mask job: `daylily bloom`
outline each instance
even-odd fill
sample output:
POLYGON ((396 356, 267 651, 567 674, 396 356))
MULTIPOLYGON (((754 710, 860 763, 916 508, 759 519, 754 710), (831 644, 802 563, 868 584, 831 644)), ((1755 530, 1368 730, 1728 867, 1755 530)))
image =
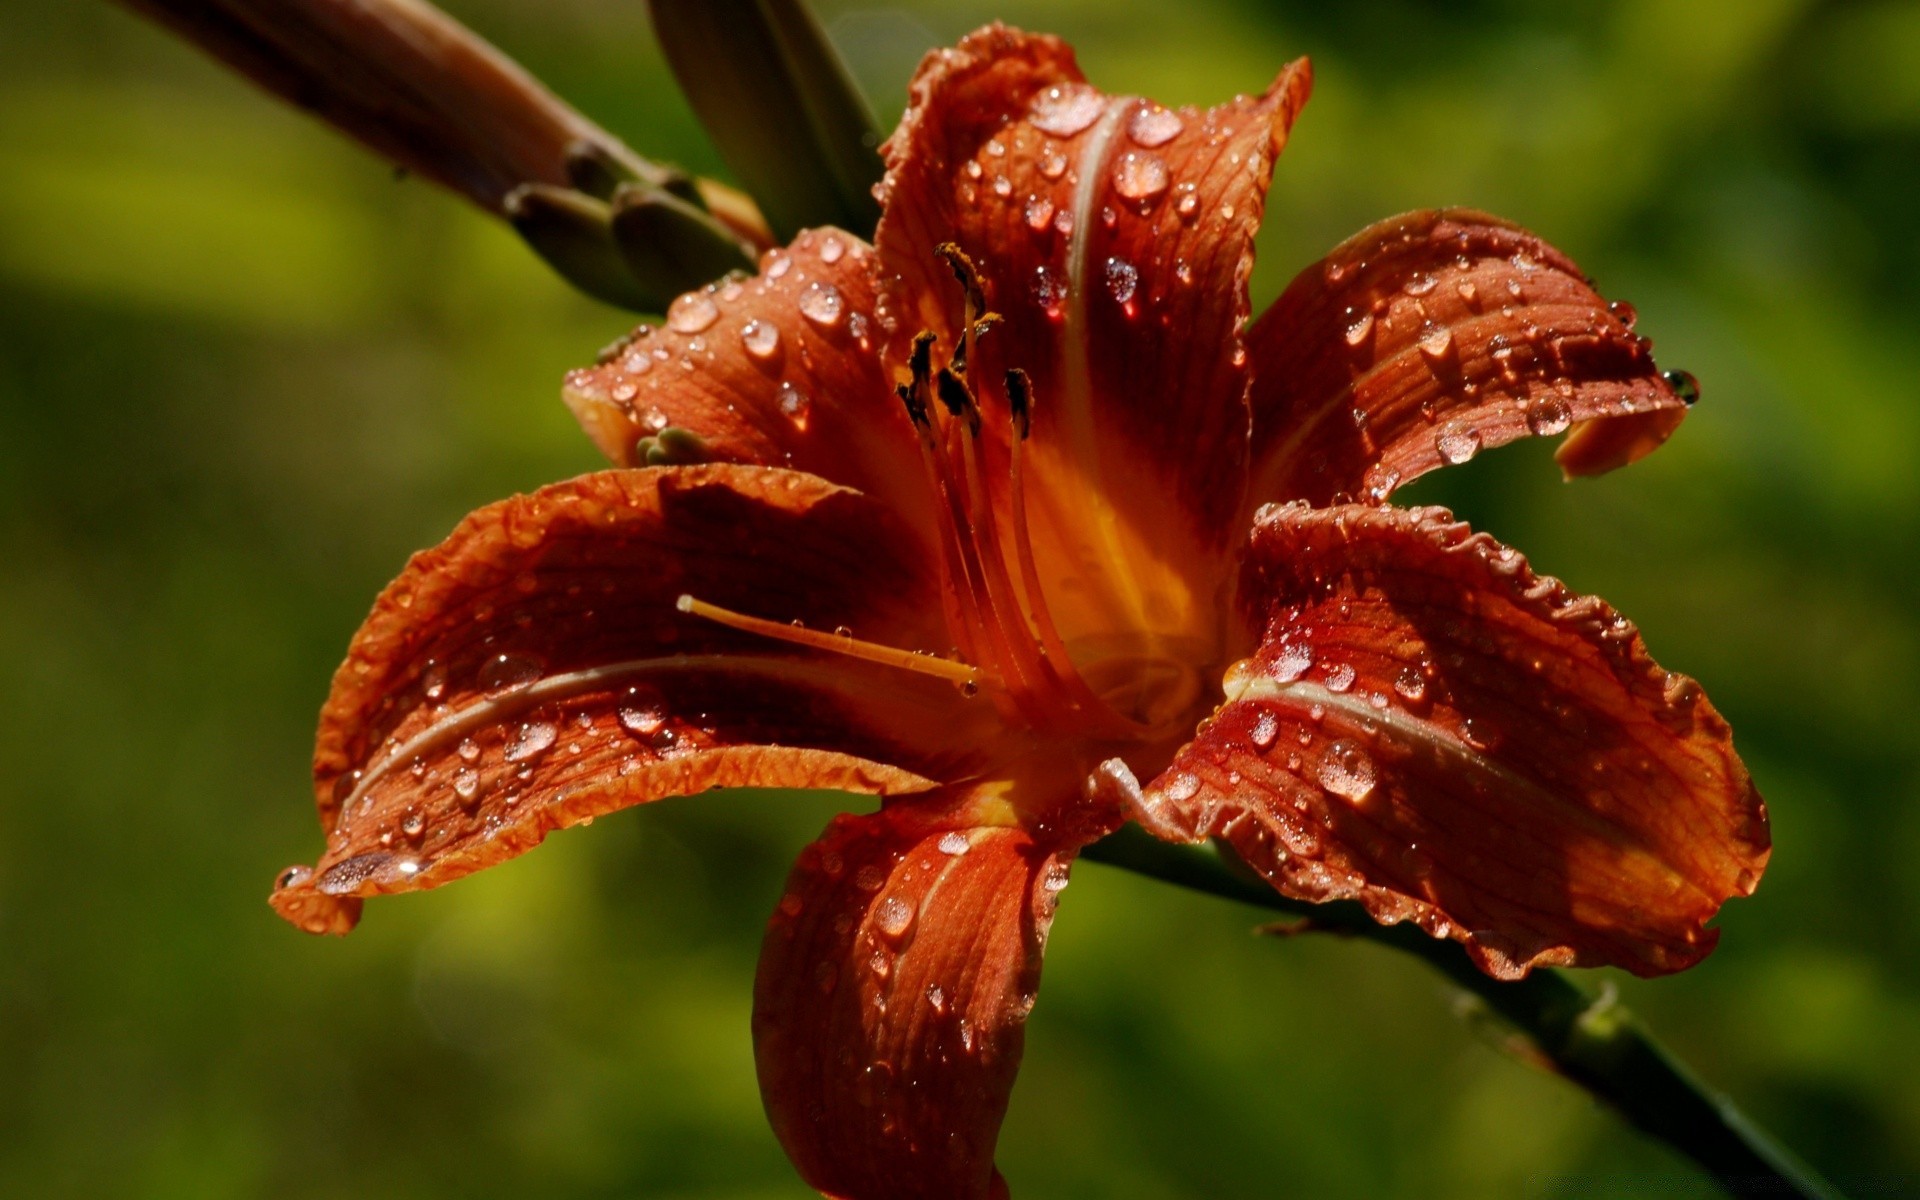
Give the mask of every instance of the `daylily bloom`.
POLYGON ((1655 665, 1632 624, 1437 509, 1394 509, 1386 498, 1421 473, 1529 434, 1570 433, 1558 455, 1570 475, 1608 470, 1655 448, 1685 415, 1692 381, 1658 372, 1627 308, 1604 302, 1567 258, 1524 231, 1476 212, 1417 212, 1368 229, 1307 270, 1250 328, 1246 282, 1270 169, 1311 86, 1302 60, 1263 93, 1202 112, 1094 91, 1062 42, 993 26, 925 60, 887 156, 876 239, 817 229, 763 258, 760 273, 695 292, 566 382, 566 399, 616 467, 480 509, 383 592, 335 679, 320 727, 315 772, 326 855, 282 874, 273 905, 306 930, 345 933, 368 895, 432 887, 515 856, 557 829, 653 799, 728 786, 835 788, 881 796, 879 810, 838 817, 800 856, 766 933, 753 1012, 760 1080, 773 1127, 808 1183, 841 1198, 1005 1195, 993 1157, 1057 900, 1077 851, 1130 819, 1171 841, 1221 839, 1287 896, 1356 899, 1383 921, 1412 920, 1508 979, 1540 964, 1620 966, 1644 976, 1688 967, 1711 949, 1719 904, 1752 889, 1769 853, 1765 812, 1717 714, 1692 681, 1655 665))

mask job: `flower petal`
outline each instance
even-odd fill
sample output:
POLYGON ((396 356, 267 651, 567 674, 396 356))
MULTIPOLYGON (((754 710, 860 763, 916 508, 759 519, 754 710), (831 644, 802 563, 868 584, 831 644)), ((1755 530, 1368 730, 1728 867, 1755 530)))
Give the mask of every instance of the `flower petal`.
POLYGON ((569 373, 562 395, 595 443, 617 465, 643 466, 652 461, 722 461, 799 469, 885 498, 903 508, 925 502, 916 440, 881 361, 873 318, 872 250, 865 242, 839 230, 803 231, 789 248, 768 251, 755 278, 723 280, 675 300, 660 328, 645 325, 604 353, 600 364, 569 373), (662 444, 658 436, 671 428, 696 436, 662 444))
POLYGON ((1071 851, 1038 844, 1020 828, 973 824, 964 809, 930 813, 935 797, 915 797, 868 816, 840 816, 800 858, 769 926, 756 982, 754 1030, 762 1093, 776 1133, 806 1182, 829 1196, 858 1200, 903 1200, 1005 1196, 992 1154, 1022 1052, 1024 1020, 1032 1007, 1057 894, 1066 881, 1071 851))
POLYGON ((1223 836, 1282 892, 1309 900, 1356 898, 1382 921, 1415 920, 1432 934, 1459 939, 1489 974, 1516 978, 1534 964, 1618 965, 1643 975, 1682 969, 1707 954, 1718 933, 1703 926, 1726 898, 1751 892, 1769 856, 1765 808, 1733 748, 1727 726, 1692 680, 1660 669, 1632 625, 1602 602, 1533 573, 1519 554, 1454 522, 1445 510, 1342 507, 1313 511, 1301 503, 1269 509, 1257 524, 1242 593, 1266 635, 1257 655, 1228 673, 1228 701, 1145 794, 1146 823, 1164 838, 1223 836))
POLYGON ((1322 505, 1343 497, 1379 501, 1423 473, 1528 435, 1552 435, 1576 427, 1560 458, 1569 475, 1598 473, 1630 462, 1658 447, 1685 416, 1685 402, 1655 366, 1647 340, 1631 332, 1632 310, 1605 302, 1571 261, 1537 237, 1496 217, 1459 209, 1414 212, 1371 226, 1301 273, 1248 334, 1255 365, 1253 479, 1249 503, 1303 498, 1322 505))
POLYGON ((987 306, 1005 319, 979 346, 971 377, 988 415, 987 432, 1002 447, 1011 425, 1001 380, 1007 367, 1029 372, 1035 397, 1027 485, 1037 555, 1072 565, 1059 573, 1094 582, 1106 594, 1080 598, 1062 620, 1093 635, 1145 624, 1206 625, 1179 610, 1214 604, 1214 595, 1187 597, 1191 580, 1212 577, 1237 527, 1246 452, 1246 357, 1237 336, 1250 311, 1246 284, 1272 164, 1311 85, 1305 60, 1289 66, 1264 95, 1207 109, 1166 109, 1138 97, 1105 95, 1088 86, 1064 42, 992 25, 926 58, 913 82, 910 108, 886 147, 885 211, 876 239, 885 274, 880 308, 896 344, 927 328, 950 350, 962 328, 961 294, 935 247, 953 241, 982 275, 987 306))
POLYGON ((844 625, 900 649, 941 649, 945 635, 921 547, 868 498, 799 473, 712 465, 589 475, 476 511, 439 547, 419 554, 379 599, 336 676, 318 731, 314 782, 328 851, 315 868, 293 868, 273 895, 280 913, 315 932, 346 932, 362 895, 431 887, 517 855, 556 830, 635 803, 722 786, 826 787, 887 794, 915 791, 978 767, 997 720, 990 703, 965 699, 950 681, 737 631, 675 609, 683 592, 735 610, 827 629, 844 625))

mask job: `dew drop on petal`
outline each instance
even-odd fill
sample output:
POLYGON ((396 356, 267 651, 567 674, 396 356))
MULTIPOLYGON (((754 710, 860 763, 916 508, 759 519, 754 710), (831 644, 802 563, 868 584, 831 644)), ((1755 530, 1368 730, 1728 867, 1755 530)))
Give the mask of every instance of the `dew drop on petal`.
POLYGON ((1052 200, 1036 194, 1028 198, 1025 208, 1025 218, 1029 228, 1036 232, 1045 232, 1052 223, 1056 210, 1052 200))
POLYGON ((1356 670, 1351 664, 1341 663, 1328 669, 1325 681, 1325 685, 1328 690, 1337 694, 1346 692, 1352 687, 1356 677, 1356 670))
POLYGON ((1175 189, 1179 196, 1175 206, 1177 214, 1185 221, 1192 221, 1198 212, 1199 204, 1196 185, 1190 182, 1183 182, 1175 189))
POLYGON ((453 778, 453 789, 457 797, 463 802, 470 802, 477 797, 479 789, 479 776, 473 769, 460 769, 453 778))
POLYGON ((1433 326, 1424 332, 1418 344, 1421 352, 1431 363, 1444 360, 1453 349, 1453 335, 1450 328, 1443 326, 1433 326))
POLYGON ((544 668, 544 662, 536 656, 510 653, 503 653, 491 657, 482 664, 478 673, 478 683, 486 692, 497 692, 524 687, 539 678, 544 668))
POLYGON ((768 252, 761 261, 762 274, 769 280, 777 280, 787 274, 792 265, 792 258, 783 250, 776 249, 768 252))
POLYGON ((1608 311, 1618 320, 1629 329, 1633 328, 1637 321, 1637 310, 1630 302, 1623 300, 1616 300, 1608 304, 1608 311))
POLYGON ((1427 689, 1427 682, 1423 673, 1414 667, 1405 667, 1397 675, 1394 682, 1394 691, 1407 701, 1417 703, 1425 697, 1427 689))
POLYGON ((470 738, 464 738, 457 746, 456 751, 459 757, 465 761, 470 763, 476 760, 480 756, 481 750, 477 743, 470 738))
POLYGON ((1374 326, 1374 318, 1371 312, 1362 312, 1347 325, 1344 334, 1345 343, 1353 348, 1363 344, 1371 334, 1374 326))
POLYGON ((1114 168, 1113 179, 1115 190, 1125 199, 1148 204, 1166 192, 1170 182, 1168 170, 1161 158, 1151 154, 1129 151, 1121 155, 1114 168))
POLYGON ((879 931, 890 938, 898 939, 906 934, 913 922, 915 914, 913 906, 899 896, 889 896, 880 902, 874 910, 874 922, 879 931))
POLYGON ((1249 736, 1252 743, 1258 749, 1265 750, 1271 747, 1278 738, 1278 720, 1271 711, 1262 710, 1257 716, 1251 728, 1249 736))
POLYGON ((1056 150, 1047 152, 1041 159, 1038 168, 1043 177, 1050 179, 1058 179, 1065 173, 1068 163, 1066 156, 1056 150))
POLYGON ((523 723, 508 744, 505 753, 506 761, 519 762, 535 757, 550 748, 557 738, 557 728, 549 722, 536 720, 523 723))
POLYGON ((1030 121, 1036 128, 1059 137, 1071 137, 1092 125, 1104 109, 1104 104, 1099 94, 1089 86, 1068 84, 1046 88, 1035 97, 1030 110, 1030 121))
POLYGON ((1179 134, 1183 128, 1183 121, 1175 112, 1156 105, 1147 105, 1136 111, 1129 123, 1128 132, 1133 141, 1142 146, 1150 148, 1161 146, 1179 134))
POLYGON ((778 328, 769 322, 754 318, 741 327, 741 338, 744 347, 749 354, 758 359, 767 360, 775 355, 779 347, 780 336, 778 328))
POLYGON ((1051 316, 1058 316, 1067 295, 1067 284, 1044 264, 1035 267, 1032 284, 1033 299, 1051 316))
POLYGON ((1364 800, 1372 791, 1375 785, 1375 776, 1372 762, 1356 742, 1341 739, 1328 746, 1317 767, 1317 777, 1322 787, 1333 794, 1354 802, 1364 800))
POLYGON ((966 834, 956 830, 948 832, 942 835, 937 844, 939 851, 949 856, 958 857, 967 854, 971 847, 971 843, 966 834))
POLYGON ((1104 276, 1108 292, 1117 303, 1125 304, 1134 297, 1138 282, 1138 273, 1133 264, 1119 257, 1109 257, 1104 264, 1104 276))
POLYGON ((1281 683, 1291 682, 1300 678, 1311 666, 1313 661, 1312 651, 1306 645, 1298 643, 1289 643, 1283 647, 1274 662, 1271 672, 1272 678, 1281 683))
POLYGON ((790 382, 783 382, 777 396, 777 404, 782 413, 797 424, 804 427, 810 410, 810 401, 806 394, 797 389, 790 382))
POLYGON ((854 881, 857 887, 865 891, 874 891, 879 889, 885 882, 887 875, 884 869, 874 864, 867 864, 859 869, 856 873, 854 881))
POLYGON ((1199 792, 1201 782, 1197 776, 1186 772, 1180 772, 1171 776, 1161 790, 1165 797, 1176 802, 1180 802, 1190 799, 1199 792))
POLYGON ((1065 862, 1052 862, 1046 869, 1042 877, 1042 886, 1045 891, 1056 894, 1065 889, 1070 884, 1070 867, 1065 862))
POLYGON ((691 292, 678 297, 669 305, 666 322, 670 329, 683 334, 696 334, 710 327, 720 315, 718 306, 712 298, 701 292, 691 292))
POLYGON ((1526 411, 1526 422, 1530 431, 1537 436, 1550 436, 1563 432, 1571 423, 1571 413, 1568 405, 1558 397, 1546 396, 1532 402, 1526 411))
POLYGON ((806 285, 797 302, 801 312, 809 320, 824 327, 829 327, 838 323, 843 313, 844 305, 840 292, 831 284, 817 281, 806 285))
POLYGON ((1441 458, 1449 464, 1458 465, 1471 460, 1482 448, 1482 439, 1478 431, 1464 421, 1456 420, 1447 422, 1436 431, 1435 444, 1441 458))
POLYGON ((822 238, 819 249, 819 256, 823 262, 830 265, 839 261, 845 253, 845 244, 839 236, 832 234, 827 234, 822 238))

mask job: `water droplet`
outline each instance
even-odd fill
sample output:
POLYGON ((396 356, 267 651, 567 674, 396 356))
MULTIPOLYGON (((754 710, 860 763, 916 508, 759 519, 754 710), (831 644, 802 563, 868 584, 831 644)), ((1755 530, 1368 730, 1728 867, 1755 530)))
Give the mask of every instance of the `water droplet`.
POLYGON ((1178 258, 1175 264, 1175 276, 1177 281, 1183 285, 1191 285, 1194 280, 1194 272, 1190 263, 1185 258, 1178 258))
POLYGON ((464 738, 457 747, 456 751, 459 757, 465 761, 470 763, 476 760, 481 752, 480 747, 470 738, 464 738))
POLYGON ((1567 403, 1556 397, 1548 396, 1532 401, 1526 412, 1526 423, 1532 433, 1539 436, 1551 436, 1567 430, 1571 422, 1571 413, 1567 403))
MULTIPOLYGON (((1042 876, 1042 888, 1049 893, 1056 894, 1064 890, 1070 883, 1070 866, 1064 862, 1054 862, 1049 864, 1042 876)), ((1196 780, 1195 786, 1196 790, 1198 785, 1196 780)))
POLYGON ((1271 711, 1262 710, 1257 716, 1249 734, 1250 739, 1254 746, 1262 750, 1270 748, 1277 739, 1279 726, 1277 719, 1271 711))
POLYGON ((856 873, 854 881, 857 887, 865 891, 876 891, 885 883, 887 876, 886 871, 878 865, 868 864, 861 867, 856 873))
POLYGON ((1343 739, 1330 744, 1318 765, 1317 777, 1322 787, 1331 793, 1356 803, 1365 799, 1372 791, 1375 785, 1374 767, 1371 761, 1357 743, 1343 739))
POLYGON ((1427 682, 1423 673, 1416 668, 1408 667, 1401 670, 1397 675, 1394 682, 1394 689, 1396 693, 1409 702, 1417 703, 1425 697, 1427 689, 1427 682))
POLYGON ((1070 210, 1062 208, 1055 215, 1053 224, 1056 231, 1063 236, 1071 234, 1074 227, 1074 217, 1070 210))
POLYGON ((657 433, 665 429, 669 423, 669 419, 664 411, 657 407, 650 407, 641 415, 640 424, 646 431, 653 433, 657 433))
POLYGON ((681 334, 696 334, 710 327, 718 318, 720 314, 718 306, 711 297, 701 292, 691 292, 678 297, 669 305, 666 321, 668 327, 681 334))
POLYGON ((943 1014, 946 1009, 946 997, 944 989, 939 984, 930 984, 925 990, 925 996, 930 1006, 936 1014, 943 1014))
POLYGON ((830 327, 840 320, 845 306, 838 290, 831 284, 816 281, 807 285, 798 300, 798 306, 805 317, 822 327, 830 327))
POLYGON ((1325 680, 1325 685, 1328 690, 1337 694, 1346 692, 1352 687, 1356 677, 1356 670, 1351 664, 1341 663, 1328 669, 1325 680))
POLYGON ((1183 121, 1175 112, 1156 105, 1148 105, 1137 110, 1129 122, 1128 131, 1130 137, 1140 146, 1152 148, 1165 144, 1180 133, 1183 128, 1183 121))
POLYGON ((913 922, 915 915, 914 907, 907 901, 898 896, 889 896, 881 901, 874 909, 873 917, 876 928, 887 937, 898 940, 907 933, 913 922))
POLYGON ((1440 326, 1432 326, 1425 330, 1418 344, 1420 350, 1430 363, 1442 361, 1449 355, 1453 348, 1453 335, 1450 327, 1440 326))
POLYGON ((740 335, 745 349, 753 357, 763 360, 771 359, 778 351, 780 339, 779 329, 770 322, 754 319, 742 326, 740 335))
POLYGON ((1182 182, 1175 189, 1179 197, 1175 205, 1177 214, 1184 220, 1189 222, 1197 215, 1199 204, 1196 185, 1190 182, 1182 182))
POLYGON ((1132 299, 1136 291, 1138 280, 1138 270, 1129 262, 1119 257, 1109 257, 1104 264, 1104 274, 1107 290, 1116 302, 1125 304, 1132 299))
POLYGON ((457 797, 464 803, 471 802, 477 797, 479 789, 479 776, 473 769, 462 769, 455 774, 452 787, 457 797))
POLYGON ((992 190, 997 196, 1006 197, 1012 193, 1012 183, 1005 175, 996 175, 991 184, 992 190))
POLYGON ((779 280, 791 269, 792 259, 785 251, 776 249, 768 252, 761 262, 762 273, 768 280, 779 280))
POLYGON ((302 865, 294 865, 283 870, 276 878, 275 885, 276 889, 281 889, 297 886, 305 883, 313 876, 312 868, 302 865))
POLYGON ((1345 330, 1344 339, 1349 346, 1357 347, 1363 344, 1371 334, 1374 326, 1374 318, 1371 312, 1363 312, 1348 324, 1345 330))
POLYGON ((1176 802, 1181 802, 1192 798, 1200 790, 1201 782, 1197 776, 1186 772, 1180 772, 1171 776, 1161 790, 1165 797, 1176 802))
POLYGON ((1472 426, 1461 420, 1453 420, 1436 430, 1435 445, 1442 459, 1449 464, 1458 465, 1471 460, 1482 447, 1481 435, 1472 426))
POLYGON ((1032 284, 1032 293, 1035 301, 1051 316, 1058 316, 1067 295, 1067 284, 1045 265, 1035 266, 1032 284))
POLYGON ((1063 175, 1068 165, 1068 161, 1065 155, 1057 151, 1049 151, 1040 160, 1039 169, 1044 178, 1051 179, 1058 179, 1063 175))
POLYGON ((1052 223, 1056 210, 1052 200, 1036 194, 1028 198, 1025 208, 1025 218, 1029 228, 1036 232, 1044 232, 1052 223))
POLYGON ((394 857, 391 853, 377 851, 353 856, 334 864, 321 873, 316 884, 317 890, 327 895, 340 895, 352 892, 364 881, 371 877, 394 857))
POLYGON ((819 257, 825 263, 830 265, 839 261, 845 253, 845 245, 841 238, 833 234, 826 234, 821 241, 819 249, 819 257))
POLYGON ((616 712, 617 720, 623 729, 638 738, 651 739, 666 726, 670 714, 663 699, 651 690, 636 687, 630 690, 616 712))
POLYGON ((1161 159, 1151 154, 1128 151, 1121 155, 1113 170, 1114 189, 1123 197, 1141 204, 1149 204, 1165 193, 1170 183, 1168 169, 1161 159))
POLYGON ((498 692, 524 687, 538 679, 544 668, 544 662, 536 656, 503 652, 483 662, 478 673, 478 683, 486 692, 498 692))
POLYGON ((1630 302, 1623 300, 1616 300, 1608 304, 1608 311, 1618 320, 1629 329, 1633 328, 1637 321, 1637 310, 1630 302))
POLYGON ((519 762, 535 757, 550 748, 557 738, 557 728, 549 722, 536 720, 523 723, 506 747, 505 759, 510 762, 519 762))
POLYGON ((1423 272, 1412 275, 1405 283, 1403 289, 1406 294, 1412 296, 1423 296, 1432 292, 1438 284, 1435 275, 1423 272))
POLYGON ((425 821, 423 816, 417 812, 410 812, 402 821, 401 830, 403 834, 410 839, 418 839, 425 831, 425 821))
POLYGON ((1691 406, 1697 402, 1700 396, 1700 388, 1697 378, 1686 370, 1670 370, 1663 372, 1663 378, 1685 404, 1691 406))
POLYGON ((1079 133, 1092 125, 1104 109, 1104 101, 1092 87, 1070 84, 1051 87, 1040 93, 1032 103, 1029 119, 1036 128, 1056 136, 1069 137, 1079 133))
POLYGON ((1277 682, 1286 683, 1299 679, 1313 664, 1313 656, 1310 648, 1300 643, 1290 643, 1282 647, 1273 664, 1271 675, 1277 682))
POLYGON ((959 831, 949 831, 941 836, 937 844, 939 851, 950 856, 958 857, 967 854, 971 847, 971 843, 966 834, 959 831))
POLYGON ((797 424, 804 427, 810 410, 810 401, 806 394, 795 388, 791 383, 783 382, 778 392, 777 403, 781 412, 797 424))

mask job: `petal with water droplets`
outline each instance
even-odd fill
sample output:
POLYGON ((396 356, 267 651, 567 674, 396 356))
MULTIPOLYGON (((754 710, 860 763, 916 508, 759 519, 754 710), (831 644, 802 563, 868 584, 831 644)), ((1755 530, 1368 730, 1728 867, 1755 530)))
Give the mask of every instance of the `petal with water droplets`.
POLYGON ((1006 1194, 992 1154, 1021 1055, 1025 1020, 1037 992, 1044 944, 1072 852, 1039 844, 1019 828, 975 824, 966 804, 940 805, 937 797, 918 797, 869 816, 841 816, 800 857, 766 933, 755 989, 754 1036, 762 1093, 776 1133, 805 1180, 823 1193, 852 1200, 969 1200, 1006 1194))
POLYGON ((1693 682, 1654 663, 1633 626, 1603 603, 1533 573, 1518 554, 1454 522, 1445 511, 1342 506, 1315 510, 1300 504, 1271 509, 1257 524, 1242 592, 1265 639, 1257 654, 1228 674, 1228 701, 1144 797, 1145 824, 1177 841, 1223 836, 1282 892, 1307 900, 1357 899, 1382 921, 1413 920, 1432 934, 1458 939, 1490 974, 1514 978, 1534 965, 1618 965, 1645 976, 1684 968, 1710 952, 1718 933, 1705 925, 1727 897, 1750 893, 1769 856, 1766 811, 1735 751, 1726 724, 1693 682), (1276 670, 1287 646, 1311 643, 1315 664, 1303 673, 1276 670))
POLYGON ((1502 220, 1465 209, 1415 212, 1370 227, 1300 274, 1248 334, 1254 361, 1253 503, 1301 498, 1322 504, 1341 496, 1376 502, 1428 471, 1528 435, 1549 436, 1574 428, 1557 457, 1569 475, 1594 474, 1631 462, 1656 448, 1684 418, 1686 403, 1655 366, 1647 342, 1629 328, 1630 309, 1604 301, 1570 260, 1542 240, 1502 220))
POLYGON ((922 545, 870 499, 808 475, 759 468, 714 465, 592 474, 476 511, 442 545, 415 556, 357 634, 322 713, 314 777, 327 850, 314 870, 287 872, 272 899, 283 916, 317 932, 346 932, 363 895, 431 887, 517 855, 557 829, 636 803, 723 786, 824 787, 883 793, 911 792, 977 767, 998 718, 943 680, 736 631, 675 608, 683 592, 737 610, 829 629, 844 625, 900 649, 942 649, 946 638, 922 545))
POLYGON ((726 279, 675 300, 662 327, 644 326, 604 354, 601 363, 569 373, 562 395, 598 447, 618 465, 687 461, 675 452, 713 461, 792 467, 874 494, 910 513, 925 502, 914 437, 883 366, 873 314, 872 249, 855 237, 829 229, 801 233, 789 247, 767 252, 758 277, 726 279), (693 436, 662 450, 659 437, 671 428, 693 436), (804 407, 790 402, 793 395, 810 398, 804 407))
POLYGON ((960 330, 960 295, 934 247, 952 240, 968 254, 983 275, 987 305, 1005 319, 980 345, 974 377, 1000 455, 1010 426, 999 381, 1005 368, 1021 368, 1032 377, 1034 402, 1027 485, 1037 555, 1086 584, 1057 616, 1069 643, 1159 621, 1165 634, 1193 635, 1211 616, 1214 596, 1194 594, 1194 582, 1219 575, 1235 531, 1247 448, 1246 357, 1238 333, 1250 310, 1246 285, 1271 167, 1311 86, 1305 60, 1288 66, 1265 94, 1206 109, 1167 110, 1137 96, 1106 95, 1087 84, 1065 43, 995 25, 927 58, 914 81, 910 108, 888 144, 885 212, 875 240, 887 278, 881 298, 899 340, 931 328, 949 347, 960 330))

